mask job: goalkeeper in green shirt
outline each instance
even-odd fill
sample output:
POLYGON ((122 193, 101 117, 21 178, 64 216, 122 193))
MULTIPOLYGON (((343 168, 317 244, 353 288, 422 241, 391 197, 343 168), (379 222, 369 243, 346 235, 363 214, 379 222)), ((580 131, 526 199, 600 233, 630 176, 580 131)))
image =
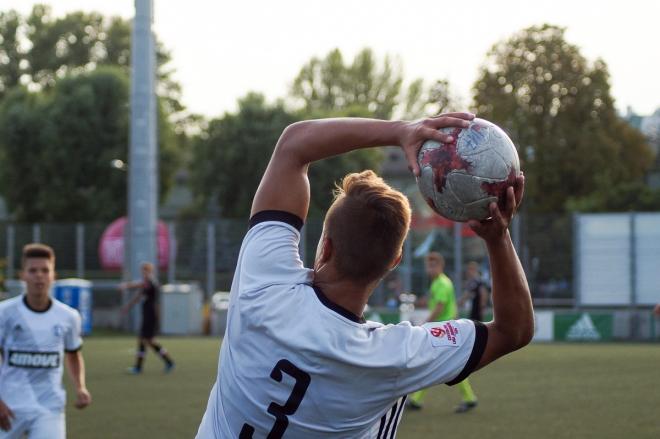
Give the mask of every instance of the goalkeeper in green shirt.
MULTIPOLYGON (((436 252, 432 252, 426 255, 425 262, 425 269, 432 281, 429 291, 430 293, 429 306, 430 314, 426 321, 431 322, 445 321, 452 320, 457 318, 457 307, 453 283, 444 272, 445 264, 443 256, 436 252)), ((465 412, 475 407, 477 403, 477 399, 469 384, 468 378, 456 385, 461 393, 463 400, 460 405, 454 408, 454 411, 458 413, 465 412)), ((426 390, 421 390, 412 395, 408 404, 409 407, 415 409, 421 409, 426 390)))

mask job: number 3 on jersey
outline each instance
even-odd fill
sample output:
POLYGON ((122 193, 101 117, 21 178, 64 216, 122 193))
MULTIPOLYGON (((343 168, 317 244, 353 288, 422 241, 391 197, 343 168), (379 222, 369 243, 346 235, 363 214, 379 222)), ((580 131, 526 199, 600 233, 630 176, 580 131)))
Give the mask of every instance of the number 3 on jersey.
MULTIPOLYGON (((295 379, 295 384, 289 397, 283 406, 271 401, 267 411, 268 413, 275 416, 276 420, 266 439, 281 439, 289 423, 287 415, 293 415, 297 410, 306 392, 311 380, 311 376, 294 365, 286 359, 282 359, 276 365, 269 376, 276 381, 281 382, 283 378, 282 372, 283 372, 295 379)), ((245 422, 239 436, 239 439, 253 439, 254 428, 245 422)))

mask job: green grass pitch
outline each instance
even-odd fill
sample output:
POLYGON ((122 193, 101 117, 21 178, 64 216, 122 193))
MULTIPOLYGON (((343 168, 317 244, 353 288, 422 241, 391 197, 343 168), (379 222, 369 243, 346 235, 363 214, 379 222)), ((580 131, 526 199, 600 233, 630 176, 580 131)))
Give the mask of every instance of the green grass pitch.
MULTIPOLYGON (((557 439, 561 438, 592 439, 660 438, 660 422, 658 416, 660 401, 660 344, 577 344, 558 343, 554 344, 533 344, 496 362, 471 376, 470 381, 479 399, 479 406, 471 412, 454 415, 452 408, 460 399, 457 389, 442 385, 433 388, 428 392, 423 411, 405 411, 397 435, 398 439, 425 439, 429 438, 458 439, 557 439)), ((93 398, 92 405, 80 412, 71 406, 75 396, 66 376, 64 381, 68 391, 67 427, 69 439, 132 439, 153 438, 170 439, 193 438, 205 409, 210 390, 215 381, 221 339, 208 337, 158 337, 178 363, 178 368, 170 374, 163 375, 161 362, 151 350, 148 354, 143 375, 133 376, 126 375, 124 370, 134 362, 135 337, 124 336, 95 336, 85 338, 83 351, 87 369, 87 384, 93 398)))

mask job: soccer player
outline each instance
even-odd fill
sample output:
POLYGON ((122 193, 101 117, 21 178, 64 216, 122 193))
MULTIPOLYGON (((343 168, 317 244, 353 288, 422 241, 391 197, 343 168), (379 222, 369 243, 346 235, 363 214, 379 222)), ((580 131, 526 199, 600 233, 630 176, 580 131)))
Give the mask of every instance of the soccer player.
POLYGON ((473 115, 457 113, 414 121, 389 121, 349 118, 303 121, 287 127, 279 139, 253 201, 249 229, 242 244, 231 289, 226 336, 221 347, 218 375, 196 438, 201 439, 327 438, 338 439, 394 438, 407 394, 440 383, 454 384, 498 358, 527 344, 534 334, 533 313, 527 282, 506 229, 523 195, 524 178, 520 176, 516 191, 508 189, 506 208, 500 212, 495 202, 491 206, 492 219, 469 224, 486 242, 493 265, 493 298, 495 321, 485 324, 468 320, 453 320, 414 327, 407 322, 388 326, 364 320, 363 311, 374 288, 401 261, 402 247, 410 225, 411 211, 407 198, 370 171, 347 175, 337 189, 335 200, 327 213, 313 269, 305 269, 299 255, 300 230, 308 212, 310 193, 307 171, 311 162, 363 148, 391 145, 402 147, 411 170, 419 177, 418 152, 425 139, 448 143, 452 137, 437 130, 443 127, 467 127, 473 115))
MULTIPOLYGON (((440 253, 432 252, 425 256, 425 269, 432 282, 429 289, 430 297, 428 305, 430 313, 426 321, 427 323, 447 321, 457 318, 457 304, 454 287, 450 278, 444 273, 445 263, 444 257, 440 253)), ((469 383, 467 378, 455 384, 463 398, 461 404, 454 408, 454 412, 461 413, 470 410, 477 406, 477 399, 469 383)), ((411 397, 407 406, 414 409, 421 409, 423 405, 423 401, 426 393, 426 389, 415 392, 411 397)))
POLYGON ((86 386, 84 361, 80 351, 82 346, 80 313, 74 309, 49 296, 49 291, 56 276, 54 269, 55 256, 51 247, 40 244, 29 244, 23 248, 20 278, 26 283, 26 292, 20 296, 0 302, 0 345, 3 359, 0 373, 0 439, 17 439, 26 435, 28 439, 65 439, 65 422, 64 407, 66 399, 62 384, 63 364, 66 363, 67 372, 76 390, 77 400, 75 407, 82 409, 92 401, 86 386))
POLYGON ((477 262, 471 260, 468 264, 466 272, 466 279, 467 289, 457 301, 457 306, 460 307, 469 300, 471 304, 469 318, 473 320, 483 321, 485 308, 487 307, 489 294, 488 291, 488 285, 482 278, 479 272, 479 268, 477 262))
POLYGON ((134 366, 127 369, 127 373, 132 374, 140 374, 142 371, 143 362, 146 355, 146 344, 149 344, 165 363, 163 372, 168 373, 174 369, 176 365, 169 355, 167 349, 155 341, 155 337, 158 325, 158 314, 159 286, 157 281, 154 277, 154 267, 152 263, 144 262, 140 266, 141 268, 142 280, 121 283, 117 288, 121 291, 128 289, 139 288, 135 295, 121 308, 120 313, 125 314, 138 302, 142 299, 142 320, 141 329, 138 339, 138 348, 136 354, 136 362, 134 366))

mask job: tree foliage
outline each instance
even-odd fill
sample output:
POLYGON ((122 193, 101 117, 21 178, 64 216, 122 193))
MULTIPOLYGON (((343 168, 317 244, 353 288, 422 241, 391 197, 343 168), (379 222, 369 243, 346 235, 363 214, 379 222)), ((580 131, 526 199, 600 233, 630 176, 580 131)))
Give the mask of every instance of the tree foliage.
POLYGON ((190 179, 189 183, 202 209, 211 209, 216 206, 220 207, 222 216, 232 218, 248 218, 252 200, 279 136, 286 126, 297 120, 280 105, 268 106, 262 94, 251 93, 239 101, 239 110, 237 114, 226 113, 222 118, 212 120, 193 144, 190 179))
MULTIPOLYGON (((287 111, 281 102, 269 106, 261 94, 251 93, 239 101, 239 111, 235 114, 225 114, 223 118, 212 120, 194 144, 190 183, 201 210, 212 210, 217 204, 223 217, 232 218, 248 218, 252 201, 281 133, 289 125, 299 120, 298 116, 287 111)), ((308 172, 311 188, 310 216, 320 215, 326 211, 331 202, 334 183, 349 173, 376 167, 379 157, 375 150, 367 150, 336 157, 313 163, 308 172)))
POLYGON ((290 95, 302 103, 301 118, 311 118, 344 116, 355 117, 368 117, 387 120, 392 118, 398 108, 403 119, 412 119, 438 113, 458 107, 458 99, 449 89, 448 81, 438 81, 427 87, 421 79, 414 80, 406 90, 403 84, 403 69, 401 61, 398 57, 386 56, 382 63, 378 62, 371 49, 366 48, 358 53, 351 64, 345 64, 343 56, 338 48, 332 51, 323 59, 315 57, 303 66, 291 89, 290 95))
POLYGON ((581 205, 580 200, 601 190, 604 185, 610 187, 641 182, 653 161, 653 153, 641 134, 617 117, 610 92, 609 77, 605 63, 601 60, 590 63, 580 54, 578 48, 565 41, 563 28, 546 25, 523 30, 506 41, 494 45, 475 85, 475 104, 479 116, 488 119, 504 128, 518 147, 526 177, 526 199, 532 212, 562 212, 569 208, 581 205))
MULTIPOLYGON (((53 18, 50 6, 34 5, 30 16, 24 17, 12 10, 7 12, 0 12, 0 97, 14 86, 21 85, 29 86, 31 90, 45 89, 54 86, 56 80, 68 74, 82 74, 103 66, 117 66, 128 75, 130 63, 131 22, 118 17, 107 17, 97 12, 72 12, 61 18, 53 18)), ((170 53, 157 41, 157 93, 162 100, 166 117, 181 111, 183 107, 179 101, 181 92, 180 85, 171 79, 172 71, 167 69, 167 64, 171 59, 170 53)))
MULTIPOLYGON (((0 190, 16 220, 32 222, 49 221, 109 221, 126 213, 126 174, 109 167, 112 159, 126 160, 129 130, 128 91, 128 80, 125 74, 115 68, 100 68, 89 74, 58 79, 47 91, 29 92, 26 87, 15 87, 0 103, 0 190)), ((168 139, 169 126, 160 125, 160 157, 161 193, 172 184, 178 153, 168 139)))

